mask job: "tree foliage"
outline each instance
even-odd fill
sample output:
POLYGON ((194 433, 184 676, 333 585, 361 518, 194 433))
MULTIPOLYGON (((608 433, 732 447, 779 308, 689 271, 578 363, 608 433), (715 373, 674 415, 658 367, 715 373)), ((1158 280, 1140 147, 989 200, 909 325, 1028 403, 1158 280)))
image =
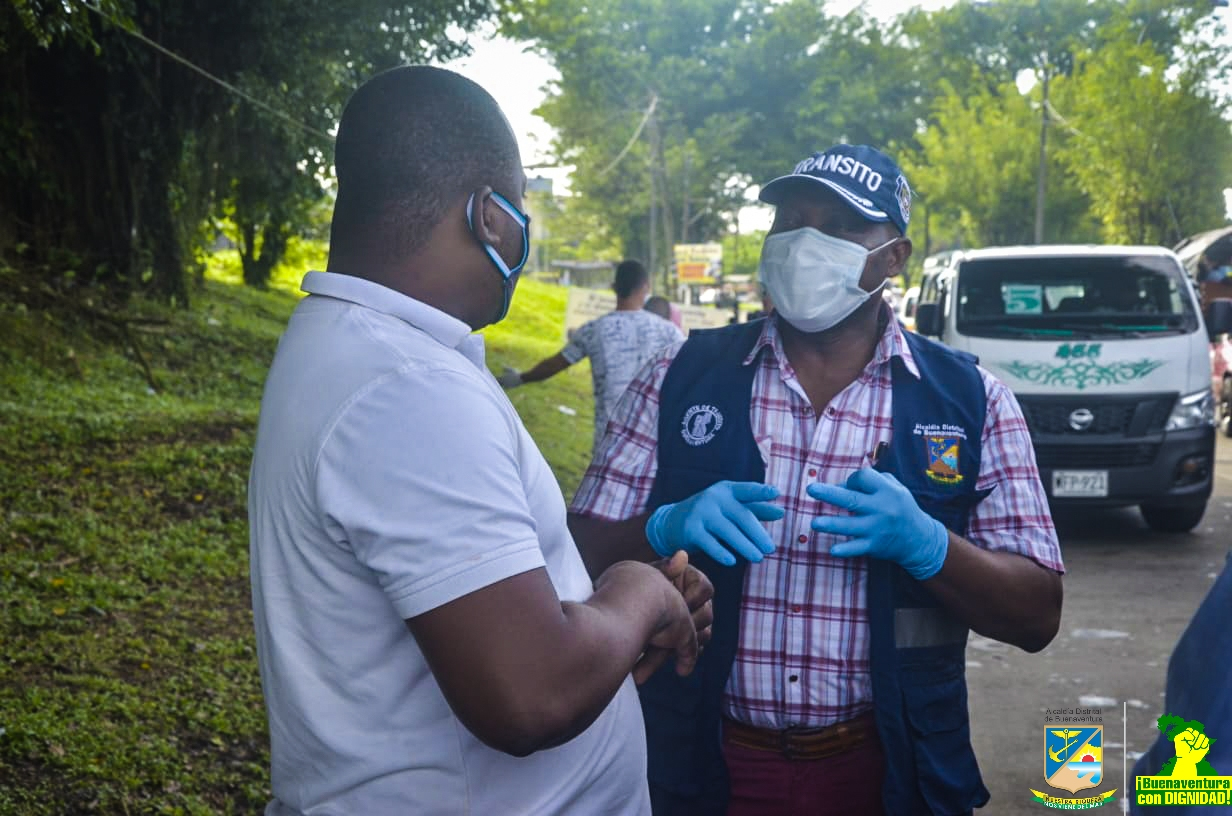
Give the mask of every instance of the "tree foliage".
POLYGON ((1084 101, 1065 116, 1071 134, 1062 153, 1067 168, 1089 194, 1092 213, 1101 220, 1105 241, 1170 245, 1222 221, 1224 210, 1222 187, 1232 181, 1232 132, 1213 99, 1203 90, 1200 78, 1189 70, 1169 81, 1167 60, 1145 45, 1122 44, 1115 49, 1107 47, 1083 56, 1074 78, 1073 99, 1084 101))
POLYGON ((782 174, 807 154, 839 141, 875 144, 902 159, 920 199, 910 234, 923 249, 1033 240, 1035 193, 1042 168, 1046 182, 1044 241, 1172 241, 1222 221, 1222 188, 1232 186, 1225 88, 1227 58, 1214 46, 1217 23, 1203 4, 1156 0, 962 0, 938 11, 912 11, 887 22, 858 11, 836 16, 814 0, 433 0, 390 6, 364 0, 241 3, 234 0, 0 0, 0 253, 32 267, 181 299, 189 293, 185 269, 220 215, 233 224, 247 282, 262 285, 286 244, 321 206, 331 163, 329 132, 349 91, 373 72, 406 61, 446 59, 466 49, 458 33, 499 12, 505 34, 528 42, 561 72, 539 111, 556 130, 555 160, 575 167, 572 200, 557 214, 552 258, 621 253, 650 260, 666 274, 673 243, 718 240, 729 231, 751 185, 782 174), (233 86, 221 87, 132 35, 146 36, 233 86), (1040 128, 1047 134, 1045 161, 1040 160, 1040 128))
MULTIPOLYGON (((936 101, 930 124, 918 137, 919 150, 906 155, 905 166, 920 201, 921 209, 937 220, 933 228, 942 234, 949 233, 955 246, 982 246, 1024 244, 1033 241, 1039 130, 1038 93, 1035 99, 1020 93, 1014 84, 1007 83, 993 89, 981 89, 964 99, 951 88, 936 101)), ((1050 217, 1046 224, 1045 241, 1096 241, 1099 236, 1094 220, 1087 215, 1090 201, 1067 172, 1057 151, 1049 155, 1047 205, 1050 217)))
POLYGON ((963 2, 934 13, 912 12, 902 19, 903 29, 919 47, 942 57, 921 67, 943 90, 926 128, 919 134, 914 174, 926 205, 952 217, 944 243, 979 245, 1031 242, 1042 123, 1047 122, 1045 241, 1158 243, 1170 245, 1185 235, 1216 225, 1223 219, 1222 188, 1232 183, 1225 106, 1210 93, 1224 74, 1223 60, 1212 46, 1214 32, 1201 5, 1146 0, 1056 0, 1046 3, 1005 0, 987 4, 963 2), (1036 83, 1027 94, 1019 93, 1014 84, 1026 71, 1036 83), (1046 101, 1040 88, 1046 77, 1052 90, 1046 101))
POLYGON ((774 3, 647 0, 522 0, 513 3, 506 33, 531 42, 561 72, 539 113, 557 130, 557 160, 576 166, 573 205, 602 220, 626 252, 645 256, 653 233, 661 268, 669 242, 681 240, 689 200, 689 241, 718 239, 726 232, 748 186, 786 172, 808 153, 839 141, 871 143, 891 151, 908 168, 920 201, 911 234, 922 248, 1032 242, 1042 126, 1046 127, 1044 241, 1173 241, 1175 235, 1214 226, 1221 218, 1221 189, 1231 185, 1225 103, 1214 93, 1225 70, 1214 50, 1209 7, 1161 0, 963 0, 939 11, 911 11, 887 23, 856 12, 836 17, 813 0, 774 3))
POLYGON ((194 248, 209 236, 202 226, 225 206, 238 224, 247 281, 260 285, 309 206, 322 195, 321 182, 330 164, 330 130, 349 92, 370 73, 404 62, 446 59, 466 50, 457 35, 493 13, 494 0, 431 0, 392 6, 367 0, 246 2, 186 0, 108 0, 90 7, 80 0, 0 0, 0 235, 0 251, 19 255, 25 266, 126 291, 140 286, 183 303, 189 294, 186 272, 194 248), (213 82, 166 52, 173 53, 231 86, 213 82))

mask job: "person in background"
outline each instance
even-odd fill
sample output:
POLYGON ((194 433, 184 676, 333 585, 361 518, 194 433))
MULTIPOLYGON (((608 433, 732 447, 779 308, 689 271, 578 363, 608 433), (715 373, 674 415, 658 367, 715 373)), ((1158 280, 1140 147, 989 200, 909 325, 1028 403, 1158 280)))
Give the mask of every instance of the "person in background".
POLYGON ((671 303, 665 298, 661 296, 651 296, 646 301, 644 307, 645 310, 660 317, 665 320, 671 321, 671 303))
POLYGON ((891 157, 869 146, 838 145, 801 161, 792 172, 762 186, 761 199, 777 208, 760 257, 759 278, 773 301, 773 318, 700 332, 654 359, 631 384, 571 505, 570 525, 593 575, 625 557, 648 560, 685 549, 716 586, 714 633, 695 673, 683 682, 661 671, 640 688, 648 736, 651 795, 655 816, 796 816, 966 814, 989 801, 969 737, 964 647, 970 630, 1033 652, 1046 647, 1058 629, 1062 602, 1061 555, 1026 424, 1011 391, 968 356, 902 330, 882 298, 886 281, 902 273, 913 248, 906 234, 912 201, 907 181, 891 157))
POLYGON ((625 260, 617 266, 613 286, 617 299, 616 310, 585 324, 573 333, 567 345, 557 354, 543 360, 524 373, 509 368, 498 378, 502 386, 508 389, 550 378, 586 357, 590 357, 595 405, 593 450, 597 450, 602 439, 609 415, 633 378, 647 361, 665 348, 684 339, 678 327, 642 309, 650 290, 649 276, 644 266, 635 260, 625 260))
POLYGON ((487 814, 648 814, 645 737, 634 684, 671 655, 687 673, 708 635, 710 586, 682 557, 658 566, 625 560, 591 581, 566 524, 565 502, 550 468, 486 365, 480 329, 504 318, 529 251, 528 219, 521 210, 525 179, 513 131, 492 96, 453 71, 410 65, 374 76, 354 93, 342 114, 335 147, 337 186, 327 272, 309 272, 265 383, 249 485, 250 569, 257 652, 270 729, 272 797, 266 816, 327 813, 372 816, 487 814))

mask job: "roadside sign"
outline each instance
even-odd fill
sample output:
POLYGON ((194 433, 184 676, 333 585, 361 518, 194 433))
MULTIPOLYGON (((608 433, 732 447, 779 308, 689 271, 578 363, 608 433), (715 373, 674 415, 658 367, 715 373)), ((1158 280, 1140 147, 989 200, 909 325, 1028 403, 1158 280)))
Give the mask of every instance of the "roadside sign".
MULTIPOLYGON (((614 310, 616 305, 616 299, 614 293, 610 291, 569 287, 565 321, 566 339, 569 333, 582 325, 614 310)), ((686 333, 693 329, 727 326, 732 316, 731 310, 697 305, 677 305, 681 313, 682 325, 686 333)))
POLYGON ((722 244, 713 242, 698 244, 677 244, 673 246, 673 254, 675 262, 677 278, 680 283, 693 284, 714 284, 721 271, 722 257, 722 244))

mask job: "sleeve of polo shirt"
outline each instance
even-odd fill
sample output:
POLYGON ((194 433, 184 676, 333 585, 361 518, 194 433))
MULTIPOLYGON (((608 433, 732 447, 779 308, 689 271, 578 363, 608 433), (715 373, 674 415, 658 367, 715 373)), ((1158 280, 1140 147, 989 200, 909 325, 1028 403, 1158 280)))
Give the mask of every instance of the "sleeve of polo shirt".
POLYGON ((987 550, 1016 553, 1030 558, 1046 568, 1063 574, 1064 570, 1057 536, 1040 478, 1026 421, 1014 396, 1004 384, 981 368, 987 399, 987 415, 981 441, 981 465, 976 489, 992 489, 991 494, 976 506, 969 526, 967 539, 987 550))
POLYGON ((328 528, 369 569, 403 619, 414 617, 476 590, 545 564, 519 466, 520 439, 510 409, 502 409, 494 386, 454 370, 416 369, 393 373, 358 396, 344 411, 320 449, 317 466, 317 496, 328 528))
POLYGON ((590 321, 577 329, 572 335, 567 344, 560 353, 572 366, 592 353, 597 327, 596 321, 590 321))
POLYGON ((668 369, 684 341, 679 341, 652 358, 631 382, 609 419, 607 432, 573 499, 570 510, 581 515, 612 521, 625 520, 645 509, 657 470, 657 441, 659 410, 659 394, 668 369))
POLYGON ((672 344, 682 342, 684 338, 683 332, 673 324, 669 322, 666 326, 662 328, 663 338, 664 344, 672 344))

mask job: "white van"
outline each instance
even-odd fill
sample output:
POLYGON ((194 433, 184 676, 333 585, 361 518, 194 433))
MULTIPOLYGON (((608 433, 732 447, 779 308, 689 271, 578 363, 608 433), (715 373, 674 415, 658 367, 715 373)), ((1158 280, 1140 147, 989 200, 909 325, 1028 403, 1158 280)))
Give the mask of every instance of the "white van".
POLYGON ((908 288, 899 302, 896 310, 896 314, 901 323, 909 330, 914 330, 915 326, 915 313, 919 298, 920 292, 920 286, 913 286, 908 288))
MULTIPOLYGON (((1158 531, 1185 532, 1199 524, 1212 489, 1215 433, 1208 336, 1195 290, 1175 253, 1160 247, 1104 246, 1033 246, 963 251, 924 275, 915 329, 974 355, 1013 390, 1027 418, 1044 487, 1054 504, 1138 505, 1147 524, 1158 531)), ((1211 320, 1229 322, 1224 310, 1211 320)), ((1232 328, 1212 325, 1213 335, 1232 328)))

